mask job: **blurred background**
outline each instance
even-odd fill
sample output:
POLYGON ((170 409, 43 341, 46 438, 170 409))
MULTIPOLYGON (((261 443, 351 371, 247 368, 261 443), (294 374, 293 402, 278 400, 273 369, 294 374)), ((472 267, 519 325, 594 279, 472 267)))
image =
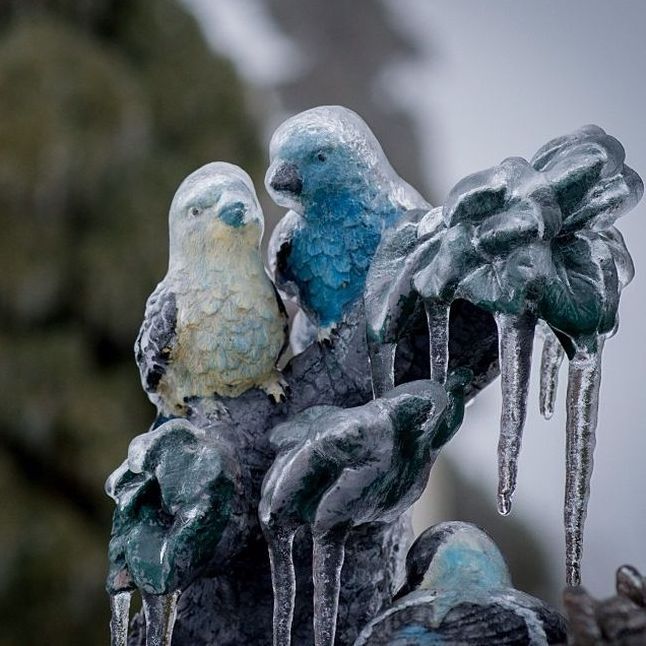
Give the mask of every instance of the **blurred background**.
MULTIPOLYGON (((42 644, 107 644, 107 601, 102 588, 112 506, 101 490, 106 476, 123 458, 130 438, 146 430, 154 412, 142 391, 131 351, 147 296, 165 272, 168 204, 180 179, 201 164, 219 158, 245 167, 256 181, 270 230, 282 213, 267 200, 262 184, 268 139, 274 127, 288 115, 318 104, 342 104, 357 110, 372 127, 397 171, 438 205, 459 178, 514 154, 529 157, 546 140, 593 121, 626 144, 629 164, 646 176, 645 4, 640 0, 492 1, 356 0, 0 0, 0 559, 0 646, 42 644)), ((477 522, 492 533, 508 556, 517 586, 559 604, 563 575, 564 383, 556 414, 548 424, 539 418, 535 382, 514 510, 507 520, 495 515, 495 453, 500 402, 497 383, 485 391, 469 409, 464 427, 442 456, 415 514, 418 530, 439 519, 461 518, 477 522)), ((646 468, 646 432, 642 402, 646 346, 641 319, 645 314, 646 228, 642 206, 620 223, 637 265, 637 277, 622 297, 620 333, 606 347, 593 493, 587 522, 584 582, 595 595, 611 594, 615 567, 628 561, 646 571, 646 468)))

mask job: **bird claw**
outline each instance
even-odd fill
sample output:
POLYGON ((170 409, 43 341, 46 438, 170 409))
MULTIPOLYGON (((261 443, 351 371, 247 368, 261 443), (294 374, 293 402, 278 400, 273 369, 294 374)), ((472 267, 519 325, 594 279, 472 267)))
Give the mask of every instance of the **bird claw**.
POLYGON ((319 328, 317 334, 317 341, 322 345, 328 347, 332 345, 332 335, 336 332, 336 328, 334 325, 330 325, 330 326, 319 328))
POLYGON ((277 371, 270 379, 260 385, 260 387, 268 396, 272 403, 277 404, 284 403, 287 399, 287 394, 291 391, 288 383, 277 371))

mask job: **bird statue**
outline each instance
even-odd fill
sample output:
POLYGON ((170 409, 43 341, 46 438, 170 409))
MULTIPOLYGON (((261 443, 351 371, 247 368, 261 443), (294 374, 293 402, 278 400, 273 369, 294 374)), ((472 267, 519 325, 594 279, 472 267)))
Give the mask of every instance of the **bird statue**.
POLYGON ((380 613, 362 631, 353 646, 421 646, 434 645, 489 646, 493 644, 506 644, 518 646, 542 646, 548 644, 563 644, 566 640, 566 626, 562 615, 538 599, 513 588, 504 558, 493 541, 486 533, 470 523, 453 521, 438 524, 423 532, 409 550, 406 561, 406 581, 391 606, 380 613))
POLYGON ((205 165, 189 175, 180 185, 172 201, 169 216, 169 263, 166 275, 148 299, 144 319, 135 344, 135 354, 144 390, 157 408, 160 417, 186 416, 192 398, 235 397, 254 387, 259 387, 277 402, 284 399, 284 384, 276 365, 287 344, 287 316, 282 302, 263 265, 259 249, 264 227, 263 215, 250 177, 239 167, 223 162, 213 162, 205 165))
POLYGON ((109 570, 106 587, 111 600, 112 616, 111 624, 112 646, 127 646, 130 599, 135 588, 140 591, 145 615, 147 646, 170 646, 178 601, 181 594, 198 576, 219 571, 238 550, 246 533, 249 519, 244 502, 239 462, 233 449, 214 432, 199 429, 187 420, 178 418, 166 422, 156 429, 134 438, 129 447, 128 458, 106 481, 106 491, 116 504, 109 550, 109 570))
POLYGON ((361 297, 368 268, 384 230, 391 226, 409 209, 429 210, 430 206, 418 192, 396 174, 375 137, 364 121, 354 111, 338 106, 322 106, 305 111, 287 120, 275 132, 270 143, 270 162, 265 181, 269 194, 278 205, 290 209, 275 228, 269 244, 269 260, 277 286, 286 296, 296 301, 303 313, 292 327, 292 343, 300 350, 314 331, 320 339, 327 339, 361 297))
POLYGON ((409 382, 362 406, 344 409, 333 406, 315 406, 295 415, 291 420, 275 427, 270 438, 277 455, 263 482, 259 511, 260 522, 269 547, 274 593, 274 646, 290 645, 295 593, 295 577, 292 553, 294 537, 298 529, 305 526, 311 529, 313 541, 314 626, 315 646, 332 646, 334 642, 345 540, 352 528, 367 523, 388 523, 394 521, 416 501, 425 488, 432 465, 440 450, 459 428, 464 413, 464 389, 471 376, 467 370, 451 373, 445 387, 428 380, 409 382))
POLYGON ((571 646, 641 646, 646 643, 646 579, 633 566, 625 565, 616 570, 616 596, 600 601, 593 598, 580 586, 566 588, 563 599, 569 622, 570 641, 571 646))
POLYGON ((393 360, 397 339, 421 300, 426 311, 430 338, 430 378, 442 382, 449 364, 449 314, 454 302, 466 302, 493 315, 498 331, 502 402, 498 455, 498 508, 501 514, 509 514, 517 480, 517 468, 526 413, 534 333, 540 319, 549 329, 542 364, 541 409, 549 415, 556 386, 555 381, 562 355, 555 345, 559 344, 570 360, 567 398, 565 527, 566 541, 566 576, 569 586, 580 582, 583 534, 592 471, 603 346, 617 330, 620 293, 633 277, 633 263, 615 221, 638 203, 644 193, 641 178, 625 164, 625 151, 619 142, 597 126, 586 126, 574 132, 546 143, 529 162, 519 157, 505 159, 497 166, 469 175, 454 186, 443 205, 417 222, 406 218, 386 237, 376 253, 366 281, 365 309, 376 394, 394 383, 393 360), (444 227, 428 226, 441 217, 444 227))

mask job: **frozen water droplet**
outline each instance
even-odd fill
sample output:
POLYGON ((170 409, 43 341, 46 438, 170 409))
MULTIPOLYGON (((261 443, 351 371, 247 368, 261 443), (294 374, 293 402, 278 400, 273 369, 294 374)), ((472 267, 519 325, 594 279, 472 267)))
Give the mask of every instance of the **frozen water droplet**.
POLYGON ((555 334, 545 326, 544 331, 544 342, 541 360, 540 377, 540 384, 539 407, 541 415, 546 419, 550 419, 553 415, 558 383, 558 374, 565 355, 564 351, 555 334))
POLYGON ((499 513, 504 516, 508 515, 511 511, 511 493, 505 493, 498 493, 498 501, 497 505, 499 513))
POLYGON ((566 450, 566 483, 564 516, 566 540, 566 577, 568 585, 572 586, 580 584, 580 574, 584 526, 587 510, 593 466, 593 455, 596 439, 595 435, 597 423, 603 339, 599 339, 596 353, 586 349, 577 351, 569 365, 567 401, 566 450))
POLYGON ((369 351, 373 390, 373 396, 376 398, 380 397, 391 389, 395 387, 395 377, 394 373, 395 363, 396 343, 370 343, 370 353, 369 351))
POLYGON ((448 360, 449 318, 450 306, 440 302, 426 301, 425 306, 429 333, 430 353, 430 375, 431 379, 441 384, 446 382, 448 366, 448 360))
POLYGON ((177 604, 180 594, 179 590, 169 594, 156 595, 141 591, 142 601, 146 623, 146 646, 170 646, 172 638, 173 629, 176 617, 177 604))
POLYGON ((347 532, 343 530, 334 530, 321 534, 313 536, 313 572, 314 594, 314 628, 315 646, 333 646, 335 641, 336 624, 341 581, 341 573, 343 565, 347 532))
POLYGON ((265 536, 268 546, 272 577, 272 584, 274 601, 273 614, 273 646, 289 646, 291 642, 291 629, 293 620, 296 586, 295 571, 293 561, 293 551, 294 531, 281 531, 275 532, 265 529, 265 536))
POLYGON ((517 466, 527 409, 527 397, 531 367, 531 358, 536 320, 533 314, 527 313, 516 315, 497 313, 495 317, 498 329, 502 396, 502 405, 499 444, 498 445, 498 511, 505 516, 511 511, 511 499, 515 489, 517 476, 517 466))
POLYGON ((128 633, 129 621, 129 612, 132 593, 129 591, 125 591, 110 595, 111 618, 110 622, 111 646, 126 646, 128 633))

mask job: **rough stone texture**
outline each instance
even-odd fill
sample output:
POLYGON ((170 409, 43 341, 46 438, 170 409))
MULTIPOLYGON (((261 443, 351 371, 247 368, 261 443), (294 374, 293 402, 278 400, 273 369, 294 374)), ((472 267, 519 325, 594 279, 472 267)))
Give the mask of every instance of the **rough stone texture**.
MULTIPOLYGON (((349 318, 360 323, 342 326, 329 345, 316 343, 290 361, 283 373, 290 387, 288 400, 283 404, 273 405, 264 393, 254 390, 226 402, 229 412, 228 419, 214 419, 197 403, 191 421, 206 428, 216 428, 230 436, 237 446, 245 474, 250 516, 254 521, 262 479, 273 458, 267 439, 269 431, 275 424, 312 405, 328 404, 346 407, 363 404, 372 397, 363 314, 356 312, 349 318)), ((271 640, 272 595, 270 571, 266 545, 257 525, 252 528, 249 541, 233 562, 222 563, 222 571, 194 583, 184 594, 180 602, 173 640, 174 646, 193 646, 247 644, 268 644, 271 640)), ((366 525, 352 532, 347 544, 343 574, 337 633, 337 644, 351 644, 362 627, 390 597, 401 581, 403 560, 412 538, 409 516, 405 515, 391 526, 366 525)), ((303 534, 296 541, 295 562, 297 573, 297 603, 293 632, 294 644, 312 643, 311 539, 303 534)), ((495 328, 476 326, 472 336, 461 334, 464 345, 453 348, 452 364, 469 366, 477 371, 476 380, 479 387, 496 375, 495 328), (472 349, 482 347, 491 349, 483 354, 472 349)), ((130 646, 144 646, 144 618, 139 614, 133 621, 129 642, 130 646)), ((471 329, 468 321, 461 320, 466 311, 458 310, 452 318, 452 324, 463 330, 471 329)), ((418 352, 419 358, 414 364, 427 363, 427 354, 418 352)))

